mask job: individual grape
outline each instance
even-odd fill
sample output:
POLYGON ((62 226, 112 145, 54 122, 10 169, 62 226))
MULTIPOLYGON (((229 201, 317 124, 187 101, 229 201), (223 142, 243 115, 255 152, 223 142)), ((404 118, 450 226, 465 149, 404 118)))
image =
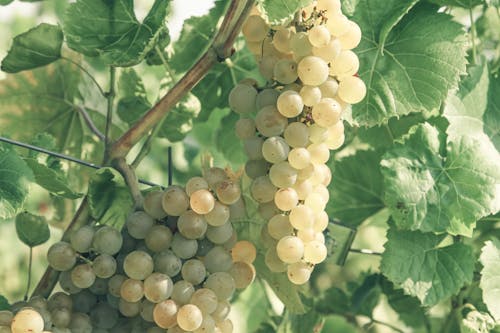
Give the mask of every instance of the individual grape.
POLYGON ((203 189, 207 190, 209 187, 207 182, 204 178, 200 177, 193 177, 188 180, 186 184, 185 191, 188 196, 191 196, 195 191, 203 189))
POLYGON ((299 238, 295 236, 286 236, 280 239, 276 247, 276 251, 279 258, 284 262, 290 264, 296 263, 296 262, 300 261, 303 256, 304 252, 304 245, 303 241, 299 238))
POLYGON ((256 103, 257 91, 255 88, 247 84, 240 83, 235 86, 231 91, 229 95, 229 105, 231 109, 237 113, 242 114, 248 114, 254 112, 256 103))
MULTIPOLYGON (((312 50, 313 55, 319 57, 328 63, 334 60, 340 53, 342 49, 342 45, 338 39, 332 38, 328 44, 322 47, 314 47, 312 50)), ((327 26, 328 28, 328 24, 327 22, 327 26)))
POLYGON ((310 126, 309 127, 309 138, 310 142, 315 143, 321 143, 328 139, 328 128, 323 127, 315 123, 310 126))
POLYGON ((211 168, 205 172, 204 178, 205 178, 210 188, 210 189, 215 190, 216 187, 219 182, 223 181, 228 179, 228 176, 224 170, 224 169, 216 167, 211 168))
POLYGON ((80 228, 71 234, 70 241, 72 248, 76 251, 80 253, 84 253, 89 252, 92 245, 92 241, 95 233, 95 229, 91 226, 84 225, 80 228))
POLYGON ((91 333, 93 329, 92 328, 92 324, 90 318, 87 314, 83 313, 78 313, 78 312, 72 314, 71 321, 69 327, 72 333, 91 333))
POLYGON ((126 279, 127 281, 127 277, 123 275, 117 274, 110 278, 109 282, 108 283, 108 290, 109 294, 116 297, 120 297, 121 287, 121 286, 126 279))
POLYGON ((94 282, 91 287, 88 288, 88 290, 92 293, 97 296, 102 296, 107 294, 108 284, 108 280, 106 279, 96 278, 94 282))
POLYGON ((225 180, 218 183, 215 189, 216 194, 219 201, 224 204, 229 205, 233 204, 240 199, 241 195, 241 190, 239 185, 234 182, 230 180, 225 180))
MULTIPOLYGON (((202 238, 205 234, 207 229, 207 223, 203 216, 191 210, 189 210, 183 213, 182 213, 178 220, 177 225, 179 231, 185 238, 190 239, 198 239, 202 238)), ((213 196, 209 193, 212 198, 213 201, 213 196)), ((205 190, 198 190, 201 191, 207 191, 205 190)))
POLYGON ((312 229, 314 228, 308 228, 306 229, 298 230, 297 233, 297 237, 301 239, 304 243, 304 244, 313 240, 315 240, 315 236, 316 232, 312 229))
POLYGON ((322 184, 326 186, 330 183, 331 179, 331 172, 329 168, 324 164, 314 164, 313 167, 314 167, 314 171, 310 179, 313 184, 316 185, 322 184))
POLYGON ((330 150, 334 150, 339 148, 344 144, 345 138, 344 133, 341 133, 339 136, 335 137, 331 137, 325 142, 330 150))
POLYGON ((133 238, 138 239, 144 239, 152 226, 155 224, 155 220, 146 213, 142 211, 135 211, 128 216, 125 224, 128 232, 133 238))
POLYGON ((142 281, 131 279, 126 279, 122 284, 120 290, 120 294, 121 298, 128 302, 137 302, 141 300, 144 295, 144 286, 142 281))
POLYGON ((206 236, 212 243, 217 244, 222 244, 228 241, 231 237, 233 233, 233 228, 231 222, 227 222, 223 225, 214 227, 215 226, 210 226, 207 230, 206 236))
POLYGON ((296 185, 295 183, 293 187, 293 188, 296 192, 298 196, 299 200, 305 200, 308 195, 313 191, 313 185, 310 180, 306 179, 307 180, 297 181, 296 185))
POLYGON ((211 314, 212 318, 216 321, 218 322, 222 321, 227 318, 230 312, 231 307, 230 303, 226 300, 219 300, 216 308, 211 314))
POLYGON ((268 80, 272 79, 274 75, 274 68, 276 64, 280 59, 280 58, 274 55, 266 55, 262 57, 258 63, 259 67, 259 71, 264 78, 268 80))
POLYGON ((329 222, 327 213, 324 211, 318 212, 315 216, 314 222, 312 228, 317 232, 321 232, 325 230, 328 226, 328 224, 329 222))
POLYGON ((187 304, 190 300, 195 290, 192 284, 188 282, 183 280, 178 280, 174 285, 172 295, 171 294, 171 299, 175 301, 178 305, 182 305, 187 304))
POLYGON ((291 52, 290 45, 290 40, 294 33, 292 29, 293 28, 282 28, 277 30, 273 36, 273 44, 277 50, 283 53, 289 53, 291 52))
MULTIPOLYGON (((140 314, 141 318, 148 322, 154 322, 154 315, 153 317, 154 308, 156 305, 156 303, 154 303, 146 299, 143 299, 141 303, 141 307, 140 314)), ((161 333, 164 333, 164 330, 161 330, 161 333)))
POLYGON ((200 284, 205 278, 207 273, 205 266, 203 262, 197 259, 190 259, 183 264, 181 271, 182 277, 185 281, 189 282, 194 285, 200 284))
POLYGON ((275 106, 277 102, 278 96, 279 98, 279 93, 277 90, 270 88, 266 88, 259 92, 256 99, 256 106, 257 110, 261 110, 263 108, 267 106, 275 106))
POLYGON ((338 38, 348 32, 349 28, 350 28, 349 21, 346 16, 339 12, 333 15, 329 15, 328 20, 326 23, 326 26, 331 35, 338 38))
POLYGON ((154 225, 150 230, 146 236, 145 243, 148 249, 154 252, 160 252, 168 249, 172 241, 173 235, 171 229, 163 225, 154 225))
POLYGON ((181 270, 182 264, 181 259, 176 256, 171 250, 167 250, 159 253, 154 256, 154 263, 155 271, 168 275, 169 277, 173 277, 177 275, 181 270))
POLYGON ((79 288, 83 289, 88 288, 95 282, 96 276, 90 264, 86 263, 75 266, 72 270, 71 275, 72 282, 79 288))
POLYGON ((216 323, 215 322, 213 318, 208 314, 203 314, 203 318, 202 323, 199 328, 194 331, 193 333, 203 333, 212 332, 216 333, 215 328, 216 323))
POLYGON ((177 323, 177 317, 178 307, 175 301, 169 299, 156 304, 154 308, 153 313, 154 322, 160 327, 164 329, 174 327, 177 323))
POLYGON ((250 118, 241 118, 236 122, 235 127, 235 132, 238 138, 241 140, 247 139, 252 137, 255 136, 256 129, 254 120, 250 118))
POLYGON ((94 272, 97 277, 102 278, 109 278, 114 275, 116 271, 117 265, 115 258, 109 255, 105 254, 101 254, 94 259, 92 266, 94 272))
POLYGON ((365 97, 366 93, 366 87, 364 83, 359 77, 352 76, 342 80, 339 85, 339 89, 338 94, 340 98, 348 103, 353 104, 359 103, 365 97))
POLYGON ((115 255, 121 248, 123 243, 123 239, 121 233, 116 229, 112 227, 108 226, 103 226, 97 230, 94 236, 93 243, 93 249, 97 252, 102 254, 115 255))
POLYGON ((311 53, 313 47, 309 40, 308 34, 304 32, 299 32, 295 34, 290 38, 290 48, 296 57, 300 58, 305 56, 311 53))
POLYGON ((296 191, 292 188, 282 188, 275 193, 274 201, 276 205, 280 210, 284 211, 288 211, 290 210, 298 204, 298 196, 296 191))
POLYGON ((314 240, 304 244, 304 261, 314 264, 318 264, 322 262, 326 259, 327 255, 327 249, 324 243, 319 241, 314 240))
POLYGON ((229 239, 221 245, 228 251, 230 251, 237 242, 238 241, 238 237, 236 231, 233 229, 232 233, 229 239))
POLYGON ((201 189, 192 193, 190 197, 190 205, 194 212, 198 214, 206 214, 210 212, 213 208, 215 204, 215 199, 211 192, 205 189, 201 189))
POLYGON ((301 285, 307 282, 310 278, 313 269, 314 268, 309 265, 303 262, 297 262, 288 266, 287 273, 288 279, 293 283, 297 285, 301 285))
POLYGON ((293 234, 293 228, 290 223, 288 215, 279 214, 272 217, 269 221, 267 225, 267 229, 271 237, 277 240, 279 240, 284 237, 293 234))
POLYGON ((50 266, 54 269, 58 271, 66 271, 70 269, 75 265, 76 261, 76 253, 69 243, 63 241, 59 241, 61 242, 54 243, 49 249, 47 253, 47 259, 50 266))
POLYGON ((300 122, 292 122, 286 128, 284 132, 284 136, 285 140, 289 146, 294 147, 292 148, 304 147, 308 144, 309 138, 309 133, 307 125, 300 122))
MULTIPOLYGON (((118 316, 119 316, 118 312, 106 303, 99 303, 90 313, 90 318, 92 325, 96 328, 106 329, 110 329, 115 326, 118 321, 118 316)), ((92 331, 95 332, 95 329, 92 331)))
POLYGON ((253 197, 257 202, 262 203, 271 202, 274 198, 274 194, 277 189, 273 184, 268 176, 260 176, 253 181, 251 185, 250 191, 253 197))
POLYGON ((205 288, 200 288, 194 292, 190 300, 190 303, 195 305, 201 310, 204 315, 213 313, 217 308, 218 304, 218 300, 216 294, 212 290, 205 288))
POLYGON ((87 313, 96 305, 97 301, 97 297, 89 291, 88 290, 84 290, 76 294, 71 295, 71 297, 73 305, 73 312, 78 312, 87 313))
POLYGON ((228 271, 231 267, 233 262, 232 263, 232 258, 230 253, 225 249, 221 246, 216 246, 211 249, 203 259, 203 262, 208 272, 212 273, 219 272, 224 272, 228 271))
POLYGON ((295 148, 290 151, 288 155, 288 161, 290 165, 294 168, 298 170, 302 169, 308 166, 311 162, 311 155, 308 149, 299 147, 300 148, 295 148))
POLYGON ((255 268, 252 264, 245 262, 239 261, 235 262, 229 271, 234 280, 236 289, 245 289, 254 281, 256 274, 255 268))
POLYGON ((71 319, 71 310, 66 308, 57 308, 55 309, 54 309, 50 312, 51 318, 52 323, 54 327, 62 329, 62 328, 66 328, 69 326, 71 319))
POLYGON ((293 208, 290 212, 289 218, 291 224, 295 229, 300 230, 312 227, 314 220, 314 211, 310 207, 301 204, 293 208))
POLYGON ((348 50, 353 49, 358 46, 361 40, 361 35, 362 35, 360 27, 354 22, 353 21, 349 21, 348 25, 349 25, 347 32, 343 34, 338 37, 343 49, 347 49, 348 50))
POLYGON ((271 201, 266 203, 263 203, 259 204, 258 209, 259 214, 263 219, 267 220, 271 218, 273 216, 280 213, 280 211, 276 206, 274 202, 274 200, 271 201))
POLYGON ((239 261, 246 262, 251 264, 255 261, 257 252, 254 244, 246 240, 242 240, 237 242, 231 250, 231 254, 233 261, 234 262, 239 261))
POLYGON ((226 205, 223 204, 216 200, 213 210, 204 216, 205 219, 209 226, 219 226, 223 225, 227 222, 229 221, 230 213, 230 208, 226 205))
POLYGON ((234 327, 232 321, 229 319, 225 319, 224 321, 216 323, 216 327, 220 329, 220 333, 232 333, 234 329, 234 327))
POLYGON ((125 254, 129 253, 134 250, 135 250, 138 245, 138 240, 132 237, 125 228, 121 230, 122 242, 122 246, 120 249, 120 254, 125 254))
POLYGON ((273 163, 277 163, 286 160, 289 152, 289 147, 285 140, 280 136, 274 136, 265 140, 262 148, 262 152, 263 156, 268 162, 273 163))
POLYGON ((297 179, 297 170, 292 167, 288 162, 279 162, 279 163, 272 165, 269 172, 269 178, 274 186, 282 188, 289 187, 293 186, 297 179))
POLYGON ((196 305, 190 304, 186 304, 179 308, 177 315, 177 323, 179 327, 187 331, 193 331, 197 329, 201 326, 203 320, 203 316, 201 311, 196 305))
POLYGON ((144 281, 144 297, 151 302, 155 303, 159 303, 167 299, 172 295, 173 289, 173 283, 169 276, 165 274, 155 272, 148 276, 144 281))
POLYGON ((356 54, 350 50, 343 50, 334 60, 331 65, 330 70, 330 75, 337 77, 341 81, 350 76, 352 76, 358 72, 359 68, 359 60, 356 54))
POLYGON ((280 114, 275 106, 266 106, 257 113, 256 120, 256 126, 258 130, 263 136, 270 137, 280 135, 283 133, 288 124, 287 118, 280 114))
POLYGON ((310 163, 309 165, 302 169, 298 170, 297 176, 297 180, 300 181, 308 180, 313 176, 314 172, 314 164, 310 163))
POLYGON ((175 233, 171 246, 172 251, 181 259, 187 259, 191 258, 195 255, 197 251, 198 245, 196 240, 188 239, 184 237, 179 233, 175 233))
POLYGON ((243 141, 243 146, 246 154, 249 160, 259 160, 263 159, 262 148, 264 141, 261 137, 256 136, 251 138, 250 138, 243 141))
POLYGON ((121 298, 119 300, 119 310, 122 315, 126 317, 134 317, 140 314, 141 308, 141 302, 128 302, 121 298))
POLYGON ((297 64, 295 61, 288 59, 280 59, 275 65, 273 71, 273 75, 275 80, 283 84, 289 84, 297 80, 298 76, 297 69, 297 64))
POLYGON ((189 208, 189 198, 184 189, 178 186, 174 185, 168 187, 165 191, 163 195, 162 202, 162 206, 165 211, 168 215, 175 216, 179 216, 189 208))
POLYGON ((143 206, 144 209, 147 214, 156 219, 162 219, 167 216, 166 212, 163 210, 162 203, 163 191, 151 191, 146 194, 144 199, 143 206))
POLYGON ((311 193, 306 199, 304 203, 305 205, 309 207, 316 213, 324 210, 326 206, 327 202, 319 193, 311 193))
POLYGON ((269 28, 266 22, 258 15, 252 15, 247 18, 242 27, 242 32, 245 37, 248 41, 258 42, 263 40, 267 35, 269 28))
POLYGON ((307 56, 300 61, 297 67, 297 72, 300 79, 305 85, 318 86, 325 82, 327 80, 329 73, 328 65, 324 60, 318 57, 314 56, 307 56))
POLYGON ((341 4, 340 0, 318 0, 316 5, 317 9, 322 10, 326 10, 327 12, 328 18, 331 14, 335 14, 341 11, 341 4))
POLYGON ((315 86, 307 86, 307 85, 302 87, 299 93, 302 98, 303 104, 310 107, 314 105, 320 101, 321 97, 321 92, 319 88, 315 86))
POLYGON ((234 280, 230 274, 226 272, 217 272, 209 275, 204 285, 204 287, 212 290, 217 296, 218 300, 225 300, 231 298, 235 290, 235 284, 234 280))
POLYGON ((301 114, 304 107, 304 103, 300 94, 293 90, 289 90, 280 94, 277 101, 277 108, 280 113, 284 116, 288 118, 292 118, 296 117, 301 114))
POLYGON ((310 145, 307 148, 310 154, 310 161, 315 164, 325 164, 328 160, 330 156, 330 152, 327 145, 324 143, 314 143, 310 145))
POLYGON ((319 25, 311 28, 308 32, 308 38, 310 42, 313 47, 322 47, 326 46, 330 42, 331 36, 329 31, 325 25, 319 25))
POLYGON ((51 295, 48 301, 46 306, 49 311, 51 311, 57 308, 66 308, 70 310, 72 310, 74 301, 73 303, 72 297, 68 295, 63 292, 55 292, 55 293, 51 295))
POLYGON ((150 275, 153 271, 154 265, 153 260, 149 254, 143 251, 137 250, 130 253, 126 256, 123 265, 123 269, 129 278, 139 280, 143 280, 150 275))
POLYGON ((0 326, 10 326, 14 315, 13 314, 11 311, 5 310, 1 310, 0 313, 0 326))
POLYGON ((336 98, 338 91, 339 84, 338 84, 337 80, 333 79, 334 78, 330 78, 321 85, 319 87, 320 90, 323 98, 336 98))
MULTIPOLYGON (((341 107, 339 103, 335 99, 329 98, 324 98, 312 108, 312 116, 315 123, 321 126, 326 128, 335 124, 340 120, 341 111, 341 107)), ((340 86, 339 89, 340 92, 340 86)))

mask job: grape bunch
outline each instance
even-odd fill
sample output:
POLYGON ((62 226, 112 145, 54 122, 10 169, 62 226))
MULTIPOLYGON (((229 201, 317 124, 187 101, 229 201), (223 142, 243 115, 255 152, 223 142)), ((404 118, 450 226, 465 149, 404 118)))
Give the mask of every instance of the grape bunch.
POLYGON ((28 301, 14 304, 12 311, 0 311, 0 333, 40 333, 44 332, 63 333, 98 333, 113 332, 179 333, 184 332, 207 333, 229 333, 233 331, 233 323, 227 317, 230 310, 230 300, 235 290, 245 288, 253 282, 256 272, 253 263, 257 254, 253 244, 247 241, 238 241, 230 220, 246 214, 239 185, 221 168, 209 168, 203 177, 190 178, 185 187, 171 186, 162 191, 150 191, 144 199, 144 211, 135 211, 129 215, 122 231, 110 226, 84 226, 74 232, 68 242, 60 241, 50 246, 47 256, 49 264, 53 269, 60 271, 59 284, 63 291, 54 293, 48 300, 37 296, 28 301))
POLYGON ((359 44, 361 37, 360 27, 342 14, 339 0, 319 0, 301 11, 299 17, 286 26, 269 26, 256 9, 244 24, 242 30, 248 46, 258 60, 260 73, 267 81, 267 85, 261 89, 252 79, 244 79, 232 89, 229 95, 229 104, 232 110, 240 115, 235 127, 236 134, 243 142, 248 161, 245 166, 245 172, 252 180, 250 189, 253 199, 259 203, 259 212, 267 222, 262 237, 269 240, 265 261, 272 272, 286 272, 290 281, 295 284, 303 284, 308 281, 315 265, 325 260, 327 253, 323 231, 327 228, 329 220, 325 208, 329 199, 328 186, 331 180, 331 172, 326 164, 330 157, 330 150, 338 149, 344 142, 343 113, 348 112, 352 104, 360 102, 366 94, 366 88, 362 80, 356 76, 359 68, 359 59, 352 50, 359 44))

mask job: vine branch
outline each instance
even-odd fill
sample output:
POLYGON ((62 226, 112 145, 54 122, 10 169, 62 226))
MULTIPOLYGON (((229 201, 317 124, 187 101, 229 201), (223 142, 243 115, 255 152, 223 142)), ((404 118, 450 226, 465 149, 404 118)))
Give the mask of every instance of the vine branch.
POLYGON ((136 175, 133 168, 126 162, 125 158, 119 158, 114 160, 113 161, 113 167, 120 172, 124 179, 132 195, 132 198, 134 202, 135 210, 140 210, 143 206, 143 197, 140 191, 139 187, 139 183, 136 175))

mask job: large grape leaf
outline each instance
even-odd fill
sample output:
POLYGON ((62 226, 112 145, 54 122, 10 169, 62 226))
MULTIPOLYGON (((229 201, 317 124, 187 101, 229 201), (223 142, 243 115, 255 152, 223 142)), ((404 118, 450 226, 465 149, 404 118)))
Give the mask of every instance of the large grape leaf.
POLYGON ((27 196, 29 183, 33 178, 33 174, 31 170, 21 158, 17 154, 14 150, 4 148, 0 145, 0 218, 3 219, 10 218, 16 215, 21 209, 27 196))
POLYGON ((500 76, 496 77, 490 77, 490 84, 488 94, 488 103, 486 111, 483 118, 484 122, 484 131, 490 138, 498 151, 500 151, 500 85, 500 76))
POLYGON ((48 226, 47 222, 44 217, 31 214, 27 212, 22 212, 16 216, 15 224, 16 228, 16 232, 19 238, 22 242, 30 247, 38 246, 46 242, 50 237, 50 230, 48 226))
POLYGON ((64 20, 63 28, 68 46, 76 51, 88 56, 99 56, 106 64, 114 66, 132 66, 141 62, 157 43, 160 36, 166 32, 165 19, 170 1, 166 0, 156 0, 142 23, 137 20, 134 11, 134 0, 79 0, 68 7, 64 20))
POLYGON ((466 58, 465 59, 466 39, 461 25, 452 21, 452 17, 443 13, 437 13, 437 7, 420 3, 401 19, 401 13, 405 13, 413 2, 409 0, 401 1, 397 0, 381 1, 361 0, 352 19, 360 25, 363 35, 362 40, 356 51, 359 56, 361 65, 359 73, 367 86, 367 94, 364 100, 353 107, 353 117, 359 124, 369 126, 385 123, 393 116, 400 116, 415 112, 432 112, 438 109, 446 97, 449 89, 455 87, 459 80, 459 76, 465 72, 466 58), (397 23, 393 28, 391 22, 397 23))
POLYGON ((282 321, 276 333, 285 333, 318 332, 321 328, 325 319, 318 313, 314 311, 309 311, 304 314, 295 314, 285 311, 282 321))
POLYGON ((351 226, 358 226, 367 218, 374 214, 384 207, 382 189, 382 176, 380 170, 380 162, 383 151, 357 151, 356 154, 345 157, 338 161, 333 161, 330 166, 333 171, 332 183, 329 187, 331 198, 327 207, 327 212, 331 218, 336 218, 340 220, 345 224, 351 226))
POLYGON ((13 44, 6 57, 2 60, 1 69, 6 72, 13 73, 46 65, 61 58, 61 48, 63 40, 63 33, 59 26, 43 23, 15 37, 13 41, 13 44))
POLYGON ((297 10, 310 4, 313 0, 263 0, 260 4, 260 8, 263 14, 266 18, 269 23, 273 25, 277 25, 282 24, 288 21, 292 20, 297 10))
POLYGON ((390 227, 387 236, 388 240, 385 246, 385 251, 382 256, 381 270, 384 275, 397 286, 401 286, 408 295, 416 296, 424 306, 432 306, 454 294, 465 284, 472 282, 475 261, 472 250, 469 246, 462 243, 457 243, 443 247, 438 246, 445 236, 419 232, 399 230, 395 227, 390 227))
POLYGON ((454 234, 470 235, 477 219, 498 211, 500 172, 500 156, 489 142, 468 136, 461 136, 447 142, 446 149, 441 149, 446 144, 435 128, 426 123, 414 127, 404 141, 397 144, 384 155, 381 163, 384 182, 386 204, 391 210, 392 216, 397 226, 405 229, 438 232, 448 232, 454 234))
POLYGON ((466 8, 472 8, 478 5, 486 3, 485 2, 485 0, 428 0, 429 2, 434 3, 441 6, 454 6, 466 8))
POLYGON ((499 301, 500 297, 500 241, 497 239, 493 239, 486 242, 484 247, 482 249, 480 260, 482 265, 480 285, 483 292, 483 300, 487 306, 489 311, 495 319, 496 321, 500 321, 500 305, 499 301))

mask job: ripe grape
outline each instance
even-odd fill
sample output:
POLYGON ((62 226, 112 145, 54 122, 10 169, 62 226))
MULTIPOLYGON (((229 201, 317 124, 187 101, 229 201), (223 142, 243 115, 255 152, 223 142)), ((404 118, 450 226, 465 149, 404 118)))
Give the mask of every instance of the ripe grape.
MULTIPOLYGON (((203 216, 191 210, 189 210, 183 213, 182 213, 177 222, 177 226, 179 231, 181 235, 188 239, 197 239, 202 238, 205 234, 208 226, 203 216)), ((213 200, 213 196, 209 193, 212 198, 213 200)), ((205 190, 198 190, 201 191, 207 191, 205 190)))
POLYGON ((231 250, 231 252, 232 258, 234 262, 241 261, 249 263, 253 263, 256 258, 257 251, 253 243, 250 242, 245 240, 241 240, 236 243, 231 250))
POLYGON ((277 104, 277 108, 280 113, 284 116, 288 118, 292 118, 296 117, 301 114, 304 106, 304 103, 300 94, 293 90, 289 90, 284 92, 278 97, 277 104))
POLYGON ((75 265, 76 261, 76 254, 75 252, 69 243, 62 241, 55 243, 48 249, 47 258, 50 266, 54 269, 60 271, 66 271, 70 269, 75 265))
POLYGON ((330 33, 326 26, 322 25, 317 25, 319 26, 315 26, 309 30, 308 34, 308 38, 313 47, 323 47, 327 45, 330 41, 331 37, 330 33))
POLYGON ((123 269, 129 278, 139 280, 143 280, 150 275, 153 271, 154 265, 153 260, 149 254, 143 251, 137 250, 128 254, 125 258, 123 265, 123 269))
POLYGON ((295 236, 286 236, 279 240, 276 249, 278 256, 283 262, 291 264, 299 261, 303 257, 304 251, 304 246, 303 241, 299 238, 295 236))
POLYGON ((203 316, 201 311, 196 305, 190 304, 186 304, 179 308, 177 315, 177 323, 179 327, 187 331, 193 331, 197 329, 201 326, 203 320, 203 316))
POLYGON ((165 274, 156 272, 148 276, 144 281, 144 295, 146 299, 153 303, 159 303, 167 299, 172 295, 173 289, 173 283, 169 276, 165 274))
POLYGON ((242 26, 242 32, 245 37, 248 41, 262 41, 266 36, 268 31, 268 27, 266 22, 258 15, 250 15, 242 26))
POLYGON ((80 253, 84 253, 89 252, 92 245, 92 241, 95 233, 95 229, 90 226, 83 226, 71 234, 70 241, 72 248, 76 251, 80 253))
POLYGON ((116 229, 112 227, 108 226, 103 226, 96 231, 94 236, 93 243, 92 247, 96 252, 111 255, 115 255, 120 249, 123 243, 123 239, 121 233, 116 229))
POLYGON ((41 333, 44 328, 44 322, 42 316, 38 312, 33 309, 29 308, 25 308, 20 310, 13 318, 11 323, 11 327, 12 333, 26 333, 30 332, 37 333, 41 333))
POLYGON ((354 76, 349 77, 344 79, 340 82, 338 94, 341 99, 351 104, 355 104, 360 102, 365 97, 366 93, 366 87, 363 81, 359 78, 354 76))
POLYGON ((127 217, 125 224, 129 235, 136 239, 144 239, 148 233, 151 227, 155 224, 155 220, 146 213, 142 211, 135 211, 127 217))
POLYGON ((177 324, 177 317, 178 307, 175 301, 169 299, 159 303, 154 306, 153 314, 154 322, 160 327, 165 329, 173 327, 177 324))
POLYGON ((307 56, 300 61, 297 67, 297 72, 300 79, 305 85, 318 86, 325 82, 328 77, 329 71, 327 63, 322 59, 318 57, 314 56, 307 56))
POLYGON ((163 195, 162 202, 162 206, 165 211, 168 215, 177 216, 181 215, 184 212, 189 208, 189 198, 184 189, 178 186, 174 185, 168 187, 165 191, 163 195))

